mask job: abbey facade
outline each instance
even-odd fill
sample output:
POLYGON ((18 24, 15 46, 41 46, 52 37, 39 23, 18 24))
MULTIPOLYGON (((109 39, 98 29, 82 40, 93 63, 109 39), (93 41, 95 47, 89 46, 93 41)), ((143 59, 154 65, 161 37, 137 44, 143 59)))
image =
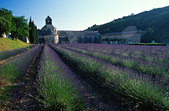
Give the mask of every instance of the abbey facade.
POLYGON ((38 29, 38 35, 39 43, 58 43, 59 41, 59 37, 58 36, 56 26, 55 28, 52 24, 52 20, 49 16, 44 20, 46 21, 46 25, 45 26, 41 28, 41 30, 38 29))
POLYGON ((61 30, 57 30, 52 24, 52 19, 48 16, 45 20, 46 24, 45 26, 40 29, 42 30, 38 29, 38 33, 39 43, 56 43, 54 44, 61 43, 101 43, 101 36, 99 32, 97 31, 73 31, 61 30))

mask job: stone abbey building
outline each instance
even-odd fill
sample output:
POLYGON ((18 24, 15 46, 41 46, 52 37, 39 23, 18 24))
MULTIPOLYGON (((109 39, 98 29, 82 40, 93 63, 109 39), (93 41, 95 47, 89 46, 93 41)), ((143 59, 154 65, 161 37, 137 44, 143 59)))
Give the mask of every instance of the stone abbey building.
POLYGON ((132 30, 130 31, 121 32, 113 33, 108 33, 100 35, 101 34, 97 31, 77 31, 61 30, 57 30, 52 24, 52 20, 49 16, 44 20, 46 21, 46 25, 39 30, 38 28, 38 31, 39 43, 56 43, 54 44, 61 43, 94 43, 119 44, 125 44, 136 43, 140 43, 140 39, 142 35, 145 32, 137 30, 133 31, 132 30))
POLYGON ((109 44, 127 44, 136 43, 140 43, 142 34, 144 34, 144 31, 137 30, 135 31, 120 32, 113 33, 109 33, 103 34, 101 35, 102 41, 102 43, 108 44, 109 41, 109 44))
POLYGON ((46 25, 45 26, 41 28, 41 30, 38 29, 38 33, 39 43, 56 43, 54 44, 61 43, 101 43, 101 36, 99 32, 97 31, 71 31, 61 30, 57 30, 52 24, 52 20, 49 16, 44 20, 46 21, 46 25))

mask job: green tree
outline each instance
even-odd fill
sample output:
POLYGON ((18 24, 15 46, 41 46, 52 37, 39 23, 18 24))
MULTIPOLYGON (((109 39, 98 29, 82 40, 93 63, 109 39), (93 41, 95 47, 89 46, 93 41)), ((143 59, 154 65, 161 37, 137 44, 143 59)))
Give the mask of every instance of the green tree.
POLYGON ((153 38, 155 40, 154 38, 155 34, 155 28, 154 27, 150 27, 146 29, 146 32, 141 39, 141 42, 145 43, 149 43, 152 42, 153 38))
POLYGON ((8 10, 4 8, 1 8, 0 11, 0 37, 2 37, 2 34, 5 34, 3 33, 7 34, 11 31, 12 21, 12 11, 8 10))
POLYGON ((30 30, 29 31, 29 37, 30 43, 33 43, 33 33, 32 26, 33 28, 33 23, 30 17, 29 26, 30 30))
POLYGON ((29 35, 30 43, 34 44, 38 43, 38 39, 37 28, 35 24, 34 25, 34 21, 30 20, 32 19, 30 17, 29 26, 30 30, 29 31, 29 35))
POLYGON ((12 39, 20 37, 25 38, 27 36, 29 36, 29 27, 27 23, 27 19, 24 18, 24 16, 19 16, 21 17, 13 17, 12 24, 12 28, 11 33, 12 39))
POLYGON ((38 35, 37 30, 37 26, 34 25, 35 37, 35 43, 38 43, 38 35))

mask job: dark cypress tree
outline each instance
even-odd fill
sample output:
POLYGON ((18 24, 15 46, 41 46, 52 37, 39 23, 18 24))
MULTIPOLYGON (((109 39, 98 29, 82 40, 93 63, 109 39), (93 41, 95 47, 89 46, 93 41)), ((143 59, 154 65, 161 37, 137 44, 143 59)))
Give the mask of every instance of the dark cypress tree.
POLYGON ((38 39, 37 28, 35 24, 34 25, 34 20, 33 22, 33 43, 38 43, 38 39))
POLYGON ((31 23, 33 24, 32 28, 33 32, 32 31, 33 35, 33 43, 36 43, 36 29, 35 28, 34 21, 31 23))
POLYGON ((35 26, 36 31, 35 35, 36 41, 36 45, 38 42, 38 37, 37 26, 35 26))
POLYGON ((38 43, 38 39, 37 28, 34 23, 35 22, 31 20, 31 19, 30 17, 29 25, 30 29, 29 33, 30 37, 30 43, 34 44, 38 43))
POLYGON ((30 27, 29 34, 30 43, 33 43, 33 34, 32 31, 33 33, 32 26, 33 26, 32 21, 30 16, 29 27, 30 27))

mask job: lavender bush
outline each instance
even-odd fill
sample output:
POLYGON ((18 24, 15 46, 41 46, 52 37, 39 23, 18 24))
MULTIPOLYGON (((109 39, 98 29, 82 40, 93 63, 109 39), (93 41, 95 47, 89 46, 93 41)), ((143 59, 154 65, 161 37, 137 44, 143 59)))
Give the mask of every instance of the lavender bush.
POLYGON ((4 51, 0 52, 0 61, 3 60, 4 60, 12 56, 14 56, 28 50, 29 49, 35 46, 33 45, 31 46, 30 46, 23 48, 16 49, 7 51, 4 51))
POLYGON ((44 104, 46 109, 49 110, 63 110, 70 111, 75 110, 79 111, 83 109, 84 107, 83 100, 79 92, 75 86, 74 82, 73 81, 74 78, 72 76, 70 71, 66 69, 64 69, 65 67, 64 65, 57 55, 49 46, 45 45, 44 49, 41 56, 40 62, 39 79, 38 81, 39 85, 38 90, 43 99, 39 99, 40 102, 44 104))
MULTIPOLYGON (((36 46, 33 48, 25 52, 18 56, 16 56, 7 62, 0 66, 0 104, 9 98, 7 94, 8 94, 7 91, 10 91, 17 86, 14 84, 23 77, 26 73, 29 66, 34 57, 41 51, 42 47, 41 44, 40 46, 36 46)), ((1 104, 0 106, 1 108, 1 104)))
POLYGON ((110 64, 105 63, 98 60, 85 55, 61 48, 63 46, 57 45, 59 46, 52 46, 57 52, 78 68, 87 74, 92 77, 94 77, 104 85, 107 87, 112 89, 112 92, 117 93, 122 96, 121 100, 126 101, 126 103, 130 106, 132 106, 132 109, 135 110, 168 110, 169 106, 169 100, 167 95, 167 91, 157 85, 154 84, 146 78, 143 77, 136 74, 131 74, 135 72, 132 72, 128 71, 122 68, 119 68, 110 64))
POLYGON ((89 55, 94 57, 103 59, 113 64, 134 69, 140 72, 148 74, 151 74, 153 78, 156 78, 156 76, 160 76, 163 77, 164 81, 168 81, 169 77, 169 68, 168 70, 169 64, 169 52, 167 49, 169 48, 164 47, 164 49, 159 47, 149 47, 147 48, 151 51, 148 52, 145 47, 138 48, 138 50, 134 49, 133 50, 133 46, 125 46, 127 47, 125 51, 124 49, 126 48, 122 46, 115 46, 113 47, 117 49, 113 49, 116 50, 117 50, 118 54, 114 54, 115 52, 111 51, 113 50, 109 51, 112 47, 110 44, 109 47, 105 47, 100 45, 90 45, 89 43, 89 47, 87 44, 87 47, 82 44, 77 44, 75 45, 61 45, 61 47, 63 47, 89 55), (139 54, 138 52, 142 53, 143 54, 139 54), (100 46, 101 48, 99 49, 98 47, 100 46), (131 49, 128 48, 131 47, 131 49), (149 49, 152 48, 151 50, 149 49), (144 58, 146 59, 143 59, 144 58))
MULTIPOLYGON (((2 80, 8 82, 12 82, 17 79, 20 79, 17 77, 22 77, 25 73, 26 75, 27 68, 29 67, 30 63, 35 56, 39 53, 42 48, 42 46, 37 46, 29 50, 18 56, 13 58, 9 61, 3 64, 0 68, 0 79, 2 83, 2 80)), ((1 82, 0 84, 2 84, 1 82)))

